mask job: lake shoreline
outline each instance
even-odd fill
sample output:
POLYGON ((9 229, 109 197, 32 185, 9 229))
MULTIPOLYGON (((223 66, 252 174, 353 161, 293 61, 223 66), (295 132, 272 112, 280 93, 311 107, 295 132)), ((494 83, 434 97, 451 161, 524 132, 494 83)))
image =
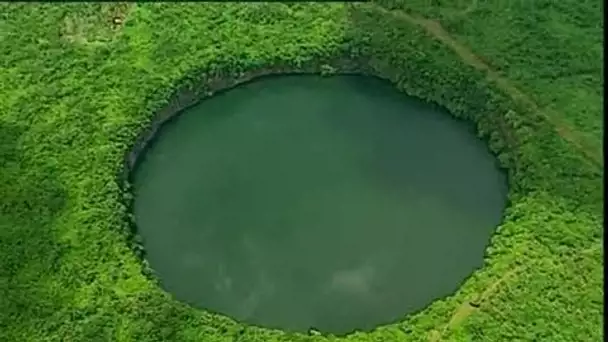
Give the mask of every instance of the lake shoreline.
MULTIPOLYGON (((293 303, 304 311, 332 312, 332 305, 317 304, 319 293, 309 289, 334 283, 344 295, 363 294, 368 287, 358 272, 348 273, 361 251, 371 259, 389 250, 392 256, 378 261, 374 268, 395 270, 393 281, 377 280, 384 291, 402 300, 410 290, 420 299, 429 295, 433 298, 452 292, 455 287, 425 286, 422 293, 415 284, 404 280, 398 260, 416 260, 420 255, 418 246, 425 245, 451 252, 454 247, 462 260, 446 271, 444 285, 461 283, 459 274, 466 274, 482 263, 483 248, 501 217, 504 193, 495 189, 493 157, 469 128, 470 124, 455 119, 443 109, 430 108, 422 101, 399 91, 390 82, 369 76, 337 75, 329 77, 301 74, 262 77, 190 107, 176 120, 164 126, 131 175, 137 231, 144 243, 146 258, 165 288, 180 300, 254 324, 273 327, 284 319, 272 315, 274 295, 259 310, 269 310, 264 322, 242 316, 227 298, 242 302, 248 300, 237 293, 219 291, 212 283, 218 275, 207 266, 228 264, 234 283, 245 284, 252 280, 247 278, 246 260, 256 260, 276 287, 301 294, 293 303), (300 278, 303 274, 292 274, 289 281, 278 276, 283 271, 268 260, 278 260, 297 269, 306 269, 310 278, 300 278), (347 272, 334 281, 320 279, 341 270, 347 272), (292 289, 289 282, 310 283, 310 288, 292 289), (297 247, 316 245, 315 257, 297 247), (479 199, 496 204, 480 207, 479 199), (277 254, 275 247, 292 252, 277 254), (365 252, 347 246, 365 246, 365 252), (471 192, 479 184, 480 191, 471 192)), ((423 271, 413 266, 411 272, 422 282, 441 268, 441 257, 431 257, 423 271)), ((401 303, 401 309, 392 301, 377 315, 388 315, 379 321, 394 321, 404 308, 414 309, 414 301, 401 303)), ((327 332, 341 333, 342 318, 335 317, 336 329, 320 324, 327 332)), ((309 322, 299 322, 294 313, 292 329, 303 332, 309 322)), ((362 321, 354 326, 366 330, 372 328, 362 321)), ((326 301, 340 301, 340 293, 326 301)), ((349 305, 364 305, 353 298, 349 305)))

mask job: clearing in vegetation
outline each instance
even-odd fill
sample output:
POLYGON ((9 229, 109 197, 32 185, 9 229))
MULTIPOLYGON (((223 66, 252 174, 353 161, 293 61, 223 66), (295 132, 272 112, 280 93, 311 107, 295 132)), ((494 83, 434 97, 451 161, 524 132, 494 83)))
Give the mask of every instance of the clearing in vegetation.
POLYGON ((602 96, 602 14, 599 1, 569 1, 445 2, 387 1, 365 4, 287 4, 271 3, 157 4, 0 4, 0 336, 1 341, 438 341, 599 341, 602 336, 603 301, 601 120, 602 96), (455 116, 475 122, 479 132, 509 171, 509 205, 486 253, 486 265, 470 277, 457 292, 398 322, 369 332, 338 336, 290 333, 245 325, 220 315, 194 309, 173 299, 144 273, 137 238, 130 231, 129 192, 117 178, 124 170, 123 157, 159 109, 181 105, 170 97, 186 87, 204 95, 212 83, 263 70, 338 70, 346 59, 362 72, 390 79, 398 89, 449 109, 455 116))

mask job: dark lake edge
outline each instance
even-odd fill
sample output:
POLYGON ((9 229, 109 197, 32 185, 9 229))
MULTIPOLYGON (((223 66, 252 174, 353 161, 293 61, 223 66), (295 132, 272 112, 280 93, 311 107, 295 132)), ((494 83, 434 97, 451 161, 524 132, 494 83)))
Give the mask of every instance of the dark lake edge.
MULTIPOLYGON (((186 86, 178 87, 169 98, 166 104, 154 112, 146 128, 139 133, 130 148, 124 154, 122 167, 117 174, 117 182, 121 190, 123 203, 126 209, 125 220, 127 224, 126 241, 142 265, 142 272, 145 277, 160 286, 160 280, 147 261, 143 244, 133 214, 134 197, 132 193, 131 182, 132 171, 137 167, 142 155, 151 147, 161 131, 162 126, 174 119, 189 108, 210 97, 261 78, 285 75, 322 75, 329 76, 342 75, 365 76, 377 78, 389 82, 395 87, 397 80, 391 79, 391 75, 373 70, 365 60, 354 60, 350 58, 335 58, 328 60, 313 60, 300 66, 288 65, 277 65, 253 69, 229 76, 224 75, 211 77, 204 73, 199 76, 194 77, 195 81, 193 86, 186 86)), ((415 96, 419 100, 425 102, 432 107, 436 107, 448 112, 444 107, 415 96)), ((461 121, 471 121, 450 115, 454 119, 461 121)), ((400 90, 406 96, 411 96, 400 90)), ((496 153, 492 153, 496 158, 496 153)))

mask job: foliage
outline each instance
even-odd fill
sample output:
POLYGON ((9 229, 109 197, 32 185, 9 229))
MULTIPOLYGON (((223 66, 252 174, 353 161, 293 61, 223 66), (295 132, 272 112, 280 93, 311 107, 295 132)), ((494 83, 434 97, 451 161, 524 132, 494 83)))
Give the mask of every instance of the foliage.
MULTIPOLYGON (((468 280, 454 297, 446 300, 446 306, 455 311, 455 302, 477 298, 506 274, 514 269, 516 275, 502 282, 501 290, 482 302, 482 309, 457 329, 460 337, 444 334, 445 339, 496 341, 517 339, 562 341, 575 340, 593 340, 601 337, 602 298, 601 293, 601 207, 602 203, 601 170, 581 156, 580 152, 563 140, 545 117, 515 103, 504 93, 494 87, 480 71, 463 65, 449 49, 436 40, 428 39, 428 33, 403 19, 401 14, 382 10, 375 6, 364 6, 351 13, 352 29, 350 36, 357 55, 368 60, 373 73, 383 75, 397 83, 397 87, 411 94, 445 106, 456 116, 476 120, 480 131, 509 170, 511 204, 503 224, 495 235, 486 256, 487 266, 468 280), (385 23, 381 29, 375 24, 381 20, 385 23), (578 328, 564 329, 559 326, 578 328)), ((401 327, 416 326, 428 316, 447 318, 452 314, 438 303, 401 323, 401 327)), ((411 331, 412 339, 423 339, 429 328, 411 331)), ((441 326, 439 319, 432 328, 441 326)))
POLYGON ((381 0, 387 8, 398 9, 436 19, 457 39, 467 44, 484 61, 499 74, 506 77, 515 85, 535 100, 541 108, 552 116, 553 120, 564 126, 572 127, 583 144, 601 158, 602 153, 603 53, 603 24, 601 3, 590 0, 570 0, 562 1, 538 0, 534 1, 518 0, 497 0, 491 1, 469 0, 443 0, 439 1, 417 0, 381 0))
MULTIPOLYGON (((600 340, 602 324, 601 253, 601 171, 560 135, 551 119, 515 102, 479 71, 463 63, 453 51, 401 15, 401 10, 436 17, 474 48, 488 45, 487 55, 506 77, 519 82, 545 106, 553 98, 572 97, 574 86, 580 87, 576 104, 563 110, 562 119, 598 147, 597 79, 596 71, 549 89, 541 74, 559 67, 560 72, 578 73, 574 60, 581 53, 597 54, 596 36, 576 35, 569 55, 533 54, 528 49, 543 47, 542 41, 529 41, 530 48, 517 49, 499 45, 493 35, 520 30, 532 36, 548 22, 515 28, 509 20, 492 21, 483 16, 495 13, 489 7, 467 22, 448 19, 442 6, 419 7, 385 2, 380 5, 227 3, 203 4, 0 4, 0 38, 0 256, 0 341, 382 341, 426 340, 438 332, 444 339, 494 341, 518 339, 559 341, 600 340), (355 333, 345 337, 293 334, 243 325, 228 318, 189 307, 174 300, 142 273, 142 265, 128 245, 128 207, 116 175, 121 172, 123 156, 158 110, 169 103, 171 95, 202 80, 234 77, 255 70, 287 67, 296 70, 312 64, 340 69, 331 62, 344 56, 359 64, 361 71, 391 79, 403 91, 446 107, 456 116, 477 122, 479 131, 509 170, 511 203, 487 253, 487 265, 471 277, 454 296, 437 301, 423 311, 368 333, 355 333), (481 307, 455 327, 451 319, 463 302, 478 301, 481 307)), ((578 19, 595 5, 567 2, 540 10, 537 15, 555 17, 571 8, 578 19)), ((592 31, 599 20, 595 14, 568 25, 574 35, 579 27, 592 31)), ((513 17, 520 18, 527 13, 515 7, 513 17)))

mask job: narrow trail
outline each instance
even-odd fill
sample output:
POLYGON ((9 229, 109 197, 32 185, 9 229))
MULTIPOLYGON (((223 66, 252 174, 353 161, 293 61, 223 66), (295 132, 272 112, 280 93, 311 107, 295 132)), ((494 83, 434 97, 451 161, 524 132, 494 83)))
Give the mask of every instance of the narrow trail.
POLYGON ((453 313, 448 323, 439 330, 434 330, 430 332, 428 342, 438 342, 442 340, 443 336, 461 324, 470 316, 476 312, 481 306, 485 305, 488 299, 498 291, 499 286, 522 270, 522 267, 515 267, 505 273, 497 280, 489 284, 483 292, 478 294, 472 299, 461 304, 453 313))
POLYGON ((455 39, 442 27, 440 23, 434 20, 413 16, 402 11, 398 10, 388 10, 378 5, 373 4, 374 8, 386 14, 395 16, 424 29, 432 36, 447 46, 457 54, 463 62, 485 73, 488 79, 493 82, 503 91, 507 94, 515 101, 533 110, 547 120, 554 128, 558 135, 572 145, 578 150, 595 166, 601 169, 603 168, 603 157, 602 152, 587 145, 584 139, 571 129, 568 124, 561 120, 559 114, 547 108, 542 108, 529 96, 517 88, 506 78, 500 75, 464 45, 455 39))
MULTIPOLYGON (((422 28, 430 35, 447 46, 458 55, 462 61, 480 71, 484 72, 487 78, 518 103, 532 110, 540 115, 552 125, 558 135, 583 154, 589 162, 600 169, 603 169, 603 157, 602 152, 585 144, 585 139, 572 130, 570 126, 560 118, 560 114, 547 108, 542 108, 529 96, 515 86, 506 78, 493 69, 466 46, 455 39, 436 21, 411 15, 399 10, 388 10, 378 5, 372 4, 374 8, 388 15, 392 15, 422 28)), ((446 334, 461 324, 469 317, 486 304, 488 299, 493 295, 506 280, 516 275, 522 269, 514 268, 489 285, 482 293, 478 293, 474 298, 461 304, 453 313, 449 321, 445 326, 431 331, 428 338, 429 342, 440 342, 446 334)), ((475 8, 473 4, 470 9, 465 10, 461 15, 466 15, 467 11, 475 8)))

